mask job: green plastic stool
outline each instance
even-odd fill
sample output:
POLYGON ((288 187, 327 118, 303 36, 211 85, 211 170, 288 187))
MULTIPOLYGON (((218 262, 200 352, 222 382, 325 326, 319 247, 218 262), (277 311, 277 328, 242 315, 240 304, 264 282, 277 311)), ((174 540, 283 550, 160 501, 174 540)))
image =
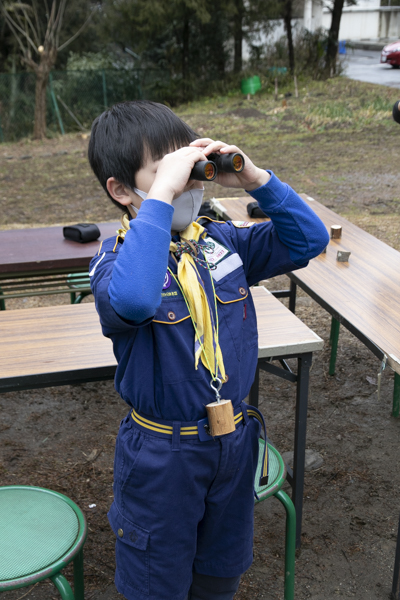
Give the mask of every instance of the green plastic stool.
POLYGON ((67 283, 68 287, 77 291, 70 291, 71 304, 79 304, 83 298, 91 294, 90 285, 90 279, 88 273, 76 273, 74 274, 69 274, 67 278, 67 283))
POLYGON ((63 600, 84 600, 83 555, 83 546, 86 540, 87 528, 85 517, 77 505, 67 497, 61 494, 44 488, 25 486, 6 486, 0 488, 0 593, 31 585, 49 577, 60 593, 63 600), (72 561, 74 565, 74 593, 65 577, 61 574, 61 570, 72 561))
POLYGON ((259 76, 255 76, 241 80, 241 90, 242 94, 248 95, 249 94, 253 95, 258 91, 261 89, 261 82, 259 76))
POLYGON ((259 486, 259 481, 261 473, 264 445, 264 440, 259 439, 259 456, 257 470, 255 480, 255 490, 258 497, 255 501, 256 504, 274 495, 284 506, 286 511, 286 529, 285 554, 284 600, 294 600, 294 583, 295 561, 296 523, 296 515, 295 508, 291 499, 281 488, 286 479, 286 468, 283 459, 275 448, 269 444, 267 445, 269 456, 269 483, 265 486, 259 486))

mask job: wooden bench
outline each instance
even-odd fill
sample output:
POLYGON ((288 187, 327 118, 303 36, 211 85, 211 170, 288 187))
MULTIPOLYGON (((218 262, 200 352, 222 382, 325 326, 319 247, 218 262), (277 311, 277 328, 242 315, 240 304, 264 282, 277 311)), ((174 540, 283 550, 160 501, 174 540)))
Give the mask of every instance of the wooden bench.
MULTIPOLYGON (((0 348, 0 392, 4 392, 112 379, 117 367, 110 340, 103 337, 94 303, 75 305, 64 305, 18 310, 8 310, 0 313, 0 333, 2 341, 0 348)), ((258 365, 256 378, 250 394, 250 404, 258 405, 258 369, 264 369, 296 384, 296 406, 295 439, 293 472, 288 469, 288 479, 293 489, 293 496, 297 517, 296 541, 300 545, 304 476, 309 375, 313 352, 322 348, 324 342, 270 293, 262 286, 252 290, 257 315, 258 329, 258 365), (285 361, 289 357, 297 360, 297 373, 292 372, 285 361), (273 363, 278 361, 282 368, 273 363)))

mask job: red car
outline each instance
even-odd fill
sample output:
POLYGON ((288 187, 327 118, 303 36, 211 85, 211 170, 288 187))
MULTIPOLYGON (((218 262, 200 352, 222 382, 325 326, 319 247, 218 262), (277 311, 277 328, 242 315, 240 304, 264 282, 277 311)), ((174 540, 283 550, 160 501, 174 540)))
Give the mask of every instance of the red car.
POLYGON ((400 41, 396 41, 385 46, 381 52, 381 56, 380 63, 386 63, 390 64, 394 68, 400 68, 400 41))

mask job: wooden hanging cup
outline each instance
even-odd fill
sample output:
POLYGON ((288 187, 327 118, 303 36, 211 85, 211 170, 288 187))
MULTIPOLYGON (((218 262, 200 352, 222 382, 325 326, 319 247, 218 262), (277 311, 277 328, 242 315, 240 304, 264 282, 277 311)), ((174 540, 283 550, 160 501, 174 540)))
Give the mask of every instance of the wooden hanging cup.
POLYGON ((214 437, 224 435, 232 432, 236 430, 234 419, 234 415, 233 406, 231 400, 222 400, 219 402, 214 402, 206 405, 207 414, 209 423, 210 435, 214 437))

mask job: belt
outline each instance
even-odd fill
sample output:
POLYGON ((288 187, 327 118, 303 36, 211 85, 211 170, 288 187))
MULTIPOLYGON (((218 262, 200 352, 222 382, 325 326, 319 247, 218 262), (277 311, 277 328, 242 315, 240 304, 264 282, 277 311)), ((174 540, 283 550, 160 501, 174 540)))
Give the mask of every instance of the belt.
MULTIPOLYGON (((137 427, 145 431, 151 431, 153 435, 166 439, 173 439, 177 437, 181 439, 190 440, 210 441, 212 439, 208 431, 208 418, 206 417, 200 420, 191 422, 185 422, 185 425, 178 421, 169 421, 141 415, 133 408, 131 412, 131 416, 137 427)), ((234 420, 236 428, 244 419, 247 423, 247 417, 251 417, 257 419, 261 424, 264 434, 264 438, 266 441, 266 428, 263 414, 256 408, 243 403, 234 410, 234 420)), ((260 481, 260 485, 265 486, 268 482, 268 455, 267 442, 264 445, 262 467, 260 481)))

